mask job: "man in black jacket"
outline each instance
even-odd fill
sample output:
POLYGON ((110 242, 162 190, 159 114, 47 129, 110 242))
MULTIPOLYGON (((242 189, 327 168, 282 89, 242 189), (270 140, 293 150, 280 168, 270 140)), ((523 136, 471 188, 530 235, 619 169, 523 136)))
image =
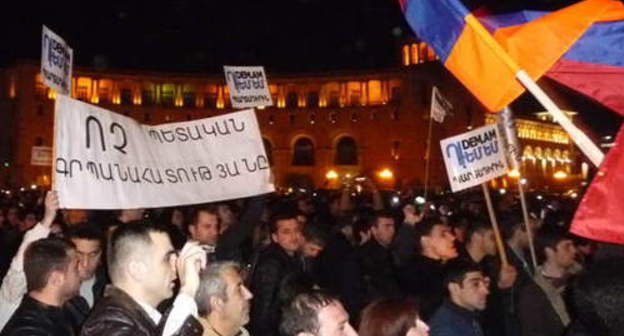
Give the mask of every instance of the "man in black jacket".
POLYGON ((70 336, 75 334, 74 321, 63 307, 65 303, 78 294, 80 286, 80 280, 78 272, 78 260, 75 249, 70 243, 54 238, 46 238, 33 242, 26 250, 24 256, 24 269, 28 290, 28 294, 24 296, 20 305, 1 333, 2 336, 32 335, 37 336, 49 335, 54 336, 70 336))
POLYGON ((371 235, 371 239, 359 248, 358 253, 358 257, 365 290, 365 304, 381 297, 393 297, 400 296, 401 292, 399 288, 397 271, 390 246, 393 240, 395 233, 395 226, 394 219, 391 213, 383 211, 379 211, 371 219, 372 223, 370 229, 371 235))
POLYGON ((281 291, 287 281, 294 278, 303 271, 301 260, 297 253, 302 242, 301 230, 300 225, 293 213, 277 215, 272 219, 270 226, 272 243, 256 257, 252 270, 250 288, 254 296, 251 307, 251 334, 255 336, 277 336, 280 317, 280 311, 282 303, 280 299, 281 291))
POLYGON ((187 243, 180 252, 178 257, 171 243, 166 228, 153 225, 148 222, 132 222, 115 230, 110 239, 107 261, 112 285, 107 288, 103 297, 96 305, 81 330, 81 335, 95 336, 102 335, 162 336, 179 335, 201 335, 203 329, 197 320, 197 308, 194 297, 199 285, 199 271, 206 265, 206 253, 197 243, 187 243), (163 316, 156 308, 160 302, 172 296, 175 281, 177 277, 176 270, 180 278, 180 290, 170 310, 163 316))

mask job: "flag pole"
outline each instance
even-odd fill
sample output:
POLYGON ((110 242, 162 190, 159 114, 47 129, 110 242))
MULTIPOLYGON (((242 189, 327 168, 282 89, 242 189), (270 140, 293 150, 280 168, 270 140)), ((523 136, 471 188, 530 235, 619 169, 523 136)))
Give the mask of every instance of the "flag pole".
POLYGON ((483 192, 485 197, 489 215, 492 226, 494 233, 497 246, 501 260, 503 265, 509 265, 507 256, 506 252, 501 235, 496 217, 492 202, 487 184, 487 182, 481 183, 483 192))
POLYGON ((515 123, 513 117, 513 112, 508 106, 499 112, 499 125, 502 129, 502 134, 504 134, 506 153, 510 163, 511 167, 519 173, 517 186, 519 191, 522 211, 525 227, 528 237, 529 249, 534 269, 537 268, 537 260, 533 240, 533 236, 528 213, 528 208, 526 202, 526 198, 522 181, 522 173, 520 161, 521 153, 521 148, 518 140, 515 123))
POLYGON ((569 135, 579 148, 589 159, 594 165, 598 167, 604 158, 604 153, 591 141, 587 135, 575 126, 571 121, 556 105, 537 84, 506 52, 486 29, 482 25, 477 18, 470 14, 466 16, 465 20, 468 25, 470 25, 492 51, 501 57, 502 61, 516 74, 516 78, 538 100, 569 135))
MULTIPOLYGON (((427 201, 428 190, 429 176, 430 158, 431 144, 432 130, 433 120, 431 111, 430 110, 429 119, 428 132, 427 141, 427 145, 425 157, 425 170, 424 193, 424 197, 427 201)), ((432 99, 435 99, 435 91, 433 91, 432 95, 432 99)), ((431 109, 433 109, 433 100, 432 105, 431 109)), ((435 90, 434 86, 433 90, 435 90)))

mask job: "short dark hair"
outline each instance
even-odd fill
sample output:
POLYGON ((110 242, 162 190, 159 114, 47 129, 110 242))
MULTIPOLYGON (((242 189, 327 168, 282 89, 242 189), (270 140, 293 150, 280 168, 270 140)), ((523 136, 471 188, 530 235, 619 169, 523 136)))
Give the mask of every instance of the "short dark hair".
POLYGON ((200 213, 203 212, 216 216, 219 223, 220 223, 220 219, 218 215, 217 205, 213 204, 208 205, 200 206, 192 208, 190 216, 189 224, 187 225, 191 226, 195 226, 197 223, 200 213))
POLYGON ((54 271, 62 271, 66 270, 70 262, 69 251, 74 249, 73 243, 57 238, 45 238, 32 242, 26 249, 24 253, 24 273, 26 278, 27 288, 28 291, 36 291, 44 289, 47 285, 50 274, 54 271))
POLYGON ((369 305, 363 310, 358 332, 360 336, 405 336, 409 330, 415 326, 418 315, 418 310, 416 304, 407 300, 395 298, 387 298, 375 301, 369 305))
POLYGON ((512 238, 517 231, 517 230, 521 230, 525 231, 526 229, 524 225, 524 221, 523 216, 520 212, 515 211, 511 211, 502 215, 499 221, 501 230, 502 237, 504 240, 508 240, 512 238))
POLYGON ((311 223, 308 223, 303 229, 302 233, 305 240, 320 246, 325 246, 327 241, 327 234, 321 229, 318 226, 311 223))
POLYGON ((493 230, 492 226, 487 222, 483 220, 480 220, 476 219, 468 223, 465 234, 465 240, 468 244, 471 240, 473 235, 477 233, 484 233, 484 232, 493 230))
POLYGON ((144 248, 153 244, 149 233, 164 233, 168 235, 166 228, 160 225, 155 224, 147 220, 130 221, 116 229, 111 236, 107 248, 107 259, 110 278, 115 283, 121 276, 120 272, 122 267, 132 254, 145 254, 144 248))
POLYGON ((279 228, 278 226, 278 222, 280 221, 289 220, 296 220, 297 213, 294 211, 287 211, 276 214, 272 217, 269 224, 270 233, 273 234, 277 232, 279 228))
POLYGON ((444 285, 446 289, 450 283, 461 284, 465 279, 467 274, 471 272, 483 272, 483 269, 477 264, 473 262, 466 260, 457 258, 457 259, 452 260, 448 263, 446 271, 446 275, 444 281, 444 285))
POLYGON ((546 260, 546 248, 550 248, 556 250, 557 246, 561 241, 566 240, 572 240, 572 238, 565 228, 553 226, 548 226, 544 225, 537 232, 535 238, 536 255, 540 264, 546 260))
POLYGON ((378 222, 380 218, 387 218, 395 220, 395 214, 388 210, 378 210, 374 212, 372 217, 371 218, 371 227, 376 226, 377 226, 378 222))
POLYGON ((419 223, 416 224, 414 228, 415 245, 417 253, 422 253, 423 247, 421 242, 421 238, 429 235, 432 233, 433 229, 436 225, 442 225, 446 226, 446 224, 442 221, 440 217, 432 216, 425 219, 419 223))
POLYGON ((74 239, 82 239, 98 241, 100 242, 102 249, 105 239, 105 234, 99 225, 92 222, 85 222, 70 226, 66 229, 64 234, 65 238, 69 240, 74 239))
POLYGON ((283 306, 282 319, 280 325, 280 331, 283 336, 296 336, 300 333, 309 333, 314 335, 318 334, 320 327, 318 319, 318 314, 322 308, 326 307, 335 302, 339 302, 335 296, 319 290, 312 290, 296 295, 292 301, 283 306))
POLYGON ((601 336, 619 336, 624 328, 624 316, 622 312, 624 308, 624 260, 620 258, 609 258, 597 261, 577 276, 572 285, 572 308, 574 313, 581 325, 592 331, 592 335, 601 336))

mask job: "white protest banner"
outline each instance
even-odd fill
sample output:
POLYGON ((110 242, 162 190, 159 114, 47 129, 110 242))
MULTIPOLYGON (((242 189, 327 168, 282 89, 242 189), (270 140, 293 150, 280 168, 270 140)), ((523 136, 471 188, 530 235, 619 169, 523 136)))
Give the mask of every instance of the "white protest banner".
POLYGON ((431 118, 437 122, 441 124, 449 113, 452 108, 452 104, 448 100, 443 97, 438 89, 434 86, 432 90, 431 109, 430 114, 431 112, 431 118))
POLYGON ((200 120, 166 124, 155 126, 142 125, 134 120, 107 110, 63 96, 58 96, 55 109, 55 171, 54 188, 58 191, 61 208, 110 209, 160 207, 203 203, 251 196, 275 191, 269 180, 270 170, 254 111, 248 110, 200 120))
POLYGON ((41 74, 43 79, 43 83, 47 85, 62 95, 70 95, 71 91, 71 85, 73 57, 73 51, 65 41, 45 26, 43 26, 42 39, 41 70, 41 74))
POLYGON ((234 108, 246 108, 260 106, 272 106, 273 103, 263 66, 224 66, 224 70, 227 84, 228 84, 231 103, 234 108))
POLYGON ((31 152, 31 165, 36 166, 52 166, 52 158, 53 154, 52 151, 52 147, 42 146, 33 146, 31 152))
POLYGON ((503 175, 507 173, 507 164, 502 141, 496 125, 488 125, 441 141, 441 147, 452 191, 455 192, 474 186, 503 175))

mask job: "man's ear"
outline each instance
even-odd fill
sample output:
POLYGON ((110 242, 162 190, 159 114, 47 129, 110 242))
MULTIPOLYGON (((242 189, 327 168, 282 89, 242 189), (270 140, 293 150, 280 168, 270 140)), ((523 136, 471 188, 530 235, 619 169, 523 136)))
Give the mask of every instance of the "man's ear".
POLYGON ((47 283, 47 286, 51 286, 55 288, 58 288, 62 286, 64 282, 65 278, 65 274, 62 272, 56 270, 51 272, 50 272, 47 283))
POLYGON ((224 303, 222 299, 217 297, 211 297, 210 300, 210 305, 213 311, 222 311, 224 303))
POLYGON ((194 238, 196 235, 196 229, 195 225, 189 225, 188 227, 189 233, 190 233, 192 238, 194 238))
POLYGON ((454 295, 458 294, 460 290, 460 285, 456 283, 452 282, 448 282, 450 283, 447 286, 447 288, 452 297, 452 295, 454 295))
POLYGON ((146 275, 148 272, 147 266, 144 262, 134 259, 129 262, 127 266, 126 272, 129 277, 134 280, 138 281, 142 281, 145 279, 146 275))

